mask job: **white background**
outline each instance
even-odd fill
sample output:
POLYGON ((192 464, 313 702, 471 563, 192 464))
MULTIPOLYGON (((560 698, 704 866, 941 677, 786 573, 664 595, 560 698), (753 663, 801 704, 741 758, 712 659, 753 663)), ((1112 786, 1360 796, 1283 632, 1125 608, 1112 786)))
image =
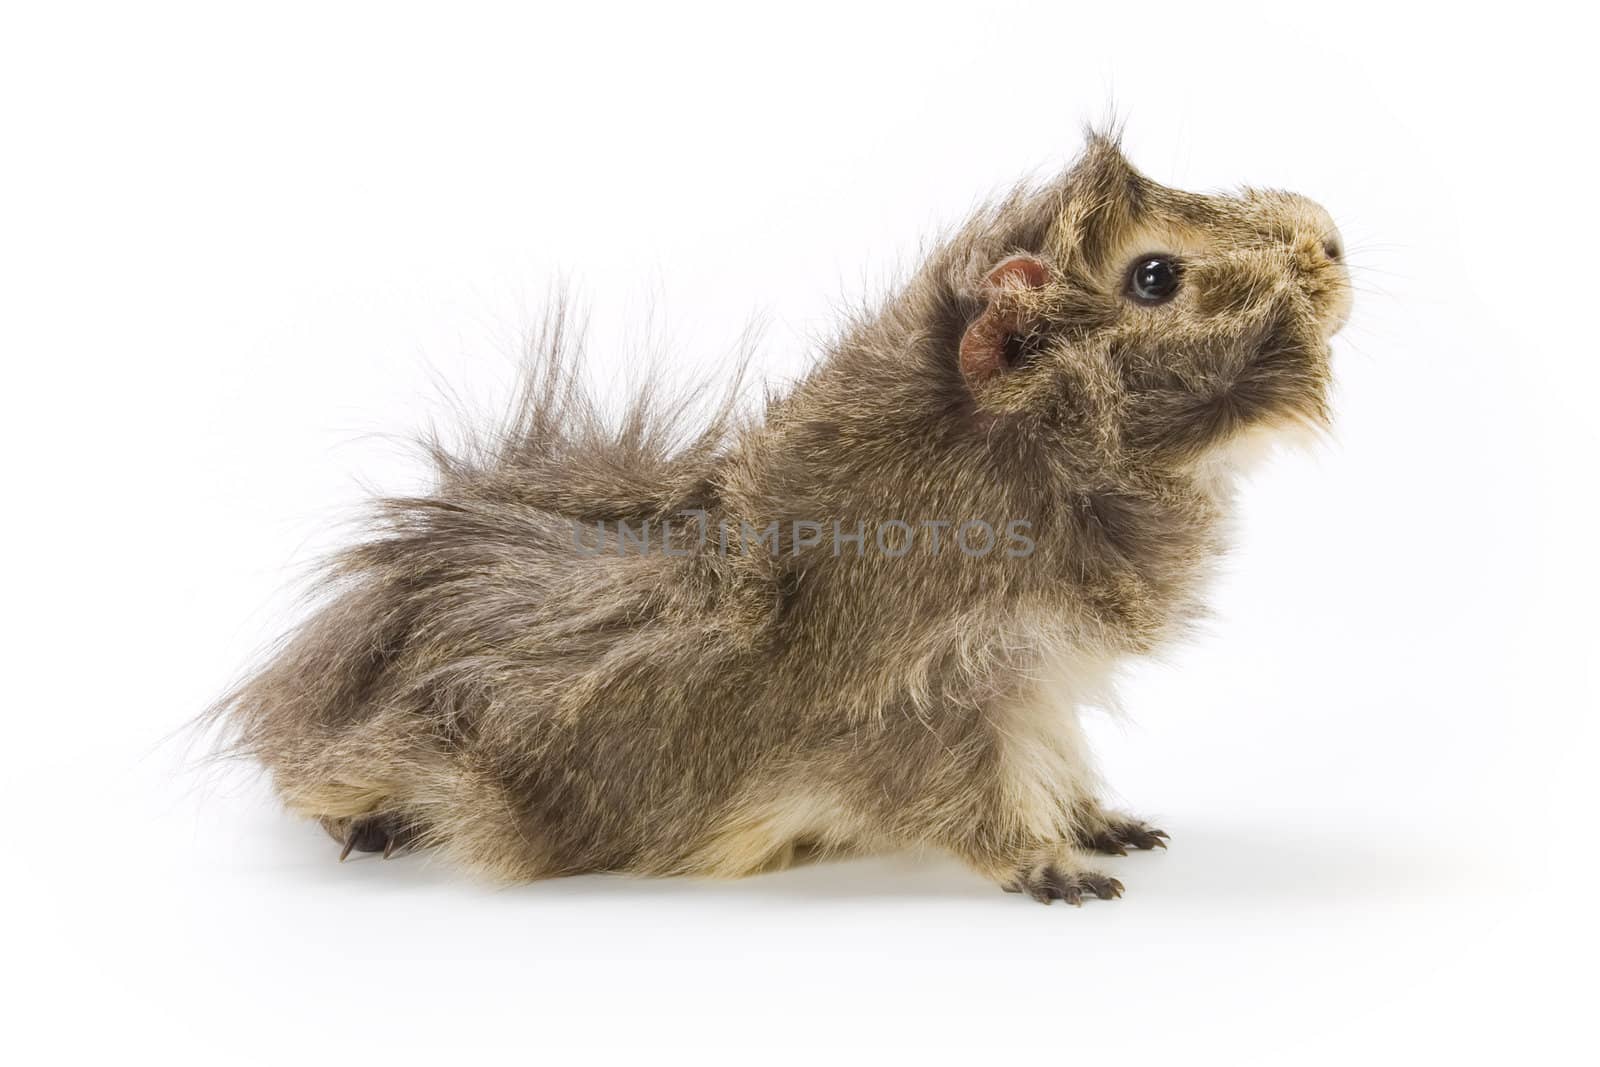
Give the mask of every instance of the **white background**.
POLYGON ((4 366, 7 889, 2 1041, 48 1063, 143 1049, 160 1062, 592 1062, 856 1060, 1172 1063, 1569 1062, 1592 1053, 1594 909, 1596 350, 1592 33, 1558 9, 1317 5, 1265 4, 804 4, 689 11, 670 5, 104 5, 9 6, 0 23, 0 355, 4 366), (519 341, 553 282, 566 278, 592 313, 595 387, 614 397, 647 350, 687 377, 719 366, 752 320, 766 324, 758 366, 776 383, 803 369, 839 306, 890 284, 924 240, 1021 175, 1048 175, 1075 152, 1083 122, 1123 117, 1129 154, 1152 178, 1190 188, 1279 185, 1319 198, 1343 225, 1360 288, 1355 320, 1337 342, 1339 433, 1315 455, 1280 456, 1251 483, 1209 634, 1127 678, 1128 719, 1092 726, 1107 774, 1127 803, 1173 832, 1171 851, 1105 862, 1129 887, 1122 901, 1046 909, 998 891, 942 857, 890 857, 715 885, 584 878, 495 891, 416 858, 339 863, 324 833, 281 814, 249 774, 204 767, 183 728, 292 618, 305 566, 344 536, 367 491, 421 485, 409 434, 449 411, 440 384, 481 406, 503 399, 519 341))

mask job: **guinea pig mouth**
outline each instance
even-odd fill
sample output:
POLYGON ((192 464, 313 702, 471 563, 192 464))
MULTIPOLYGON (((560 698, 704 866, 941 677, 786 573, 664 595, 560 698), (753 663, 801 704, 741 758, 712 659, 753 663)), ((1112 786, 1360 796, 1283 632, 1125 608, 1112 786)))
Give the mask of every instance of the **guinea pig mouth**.
POLYGON ((1298 424, 1324 427, 1328 425, 1329 345, 1318 328, 1322 323, 1292 317, 1278 323, 1244 352, 1236 352, 1210 367, 1155 374, 1132 385, 1127 428, 1130 443, 1171 457, 1199 459, 1245 431, 1298 424))
POLYGON ((1352 309, 1352 302, 1346 295, 1343 299, 1338 301, 1320 317, 1322 327, 1321 335, 1325 344, 1342 329, 1349 321, 1352 309))
POLYGON ((1287 424, 1328 425, 1329 419, 1327 400, 1329 347, 1326 340, 1302 337, 1265 346, 1226 383, 1194 404, 1190 439, 1218 443, 1229 440, 1242 431, 1287 424))
POLYGON ((1348 323, 1353 307, 1349 270, 1341 265, 1337 267, 1337 274, 1332 281, 1319 286, 1320 291, 1313 294, 1321 336, 1325 342, 1333 337, 1348 323))
MULTIPOLYGON (((1245 369, 1229 390, 1230 398, 1240 422, 1255 425, 1287 419, 1325 425, 1330 421, 1327 403, 1329 345, 1325 337, 1314 342, 1307 340, 1266 349, 1245 369)), ((1342 319, 1332 325, 1329 336, 1344 324, 1342 319)))

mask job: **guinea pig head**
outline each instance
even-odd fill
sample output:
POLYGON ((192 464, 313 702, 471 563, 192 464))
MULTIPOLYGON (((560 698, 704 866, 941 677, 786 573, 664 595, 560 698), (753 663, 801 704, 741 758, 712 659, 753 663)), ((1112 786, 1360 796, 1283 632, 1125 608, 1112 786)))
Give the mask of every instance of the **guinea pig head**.
POLYGON ((981 268, 977 306, 959 342, 959 369, 980 410, 999 418, 1037 421, 1066 433, 1091 422, 1121 450, 1178 463, 1198 459, 1250 430, 1328 421, 1329 341, 1351 311, 1349 276, 1337 227, 1324 209, 1298 194, 1248 189, 1237 195, 1201 195, 1163 187, 1135 171, 1111 139, 1094 137, 1081 160, 1054 186, 1039 194, 1049 221, 1019 229, 1029 244, 1007 249, 981 268))

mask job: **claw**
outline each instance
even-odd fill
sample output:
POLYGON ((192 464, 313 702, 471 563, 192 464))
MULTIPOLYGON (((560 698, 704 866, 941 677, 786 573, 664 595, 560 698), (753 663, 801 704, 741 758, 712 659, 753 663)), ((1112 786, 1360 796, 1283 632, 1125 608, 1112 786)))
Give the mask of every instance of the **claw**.
POLYGON ((383 850, 383 859, 387 860, 391 858, 394 853, 396 845, 396 837, 392 835, 386 840, 383 850))
POLYGON ((338 858, 338 862, 344 862, 354 847, 357 836, 357 832, 353 827, 347 835, 338 858))
POLYGON ((1165 832, 1149 827, 1138 825, 1123 827, 1120 832, 1120 842, 1134 847, 1141 850, 1150 850, 1158 847, 1163 849, 1167 848, 1166 841, 1170 836, 1165 832))
POLYGON ((1001 885, 1010 891, 1027 893, 1034 900, 1046 904, 1061 900, 1074 907, 1081 907, 1088 895, 1103 900, 1119 899, 1125 889, 1120 880, 1095 872, 1056 865, 1049 865, 1029 871, 1024 871, 1015 881, 1001 885))

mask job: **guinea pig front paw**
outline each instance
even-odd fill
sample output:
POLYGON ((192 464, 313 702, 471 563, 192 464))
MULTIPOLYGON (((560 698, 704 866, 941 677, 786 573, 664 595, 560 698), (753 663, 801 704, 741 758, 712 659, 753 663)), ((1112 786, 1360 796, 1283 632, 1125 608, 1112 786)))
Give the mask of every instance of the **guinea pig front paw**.
POLYGON ((1081 847, 1108 855, 1126 855, 1129 849, 1148 850, 1159 848, 1165 849, 1170 835, 1136 818, 1108 814, 1095 824, 1082 830, 1077 836, 1077 842, 1081 847))
POLYGON ((1026 893, 1035 900, 1048 905, 1058 899, 1075 906, 1081 906, 1086 894, 1108 900, 1122 896, 1124 885, 1117 879, 1092 871, 1076 868, 1061 862, 1053 862, 1026 868, 1018 872, 1015 878, 1002 886, 1008 892, 1026 893))

